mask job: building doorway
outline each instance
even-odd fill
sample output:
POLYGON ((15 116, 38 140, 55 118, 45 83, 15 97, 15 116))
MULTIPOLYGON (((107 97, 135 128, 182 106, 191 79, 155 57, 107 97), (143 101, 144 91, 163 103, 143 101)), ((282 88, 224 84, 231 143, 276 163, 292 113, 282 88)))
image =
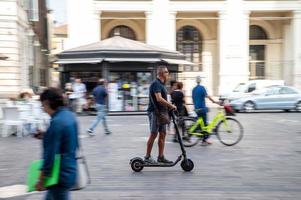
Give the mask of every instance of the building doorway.
POLYGON ((264 79, 265 77, 265 45, 250 45, 249 48, 249 54, 250 58, 249 65, 250 76, 249 78, 250 80, 255 79, 264 79))
POLYGON ((249 52, 249 74, 250 72, 249 78, 250 80, 257 79, 265 79, 265 75, 266 57, 266 40, 268 40, 268 37, 266 32, 262 27, 255 25, 251 25, 250 28, 249 36, 250 41, 249 52))

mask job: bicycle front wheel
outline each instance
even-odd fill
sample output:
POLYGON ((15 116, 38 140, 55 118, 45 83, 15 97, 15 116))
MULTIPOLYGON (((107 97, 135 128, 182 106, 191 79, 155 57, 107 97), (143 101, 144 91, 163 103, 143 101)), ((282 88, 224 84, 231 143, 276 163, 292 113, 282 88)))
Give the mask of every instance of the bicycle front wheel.
MULTIPOLYGON (((192 135, 189 131, 190 128, 195 124, 197 120, 192 118, 185 118, 183 119, 182 119, 180 127, 182 136, 183 145, 186 147, 190 147, 194 146, 199 142, 200 138, 200 136, 192 135)), ((195 130, 194 132, 196 132, 195 130)))
POLYGON ((219 141, 223 144, 227 146, 232 146, 236 144, 242 139, 243 135, 243 128, 239 121, 233 118, 227 117, 226 117, 225 121, 220 121, 217 126, 217 137, 219 141))

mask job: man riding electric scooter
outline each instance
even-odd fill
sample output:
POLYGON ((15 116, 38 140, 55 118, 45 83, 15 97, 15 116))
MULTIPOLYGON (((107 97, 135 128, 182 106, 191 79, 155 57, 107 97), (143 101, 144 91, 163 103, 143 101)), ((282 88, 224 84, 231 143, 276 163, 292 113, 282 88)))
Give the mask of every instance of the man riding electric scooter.
POLYGON ((155 140, 159 131, 159 137, 158 141, 159 153, 157 161, 161 163, 165 163, 169 164, 173 162, 168 160, 164 156, 164 151, 166 132, 166 124, 161 125, 157 123, 157 116, 155 111, 156 109, 160 112, 165 112, 169 109, 175 109, 177 107, 167 101, 167 91, 165 85, 164 85, 168 79, 169 75, 169 71, 165 65, 160 65, 157 69, 157 79, 154 81, 152 83, 149 90, 149 106, 147 110, 149 119, 150 127, 150 135, 148 140, 147 145, 146 155, 144 161, 148 163, 153 164, 156 162, 151 156, 152 147, 155 140))
POLYGON ((186 153, 183 146, 179 131, 175 122, 175 116, 173 112, 177 107, 167 101, 167 91, 164 85, 168 79, 169 72, 166 65, 159 65, 157 68, 157 80, 153 81, 150 87, 149 94, 149 101, 148 114, 150 126, 150 135, 147 143, 147 147, 146 154, 143 160, 138 157, 131 159, 130 163, 134 171, 141 171, 145 167, 171 167, 175 165, 183 158, 182 166, 183 170, 187 171, 191 171, 193 168, 193 162, 186 158, 186 153), (167 160, 164 156, 164 151, 166 132, 166 123, 158 123, 162 120, 161 116, 168 113, 168 109, 172 111, 171 115, 173 121, 175 125, 177 135, 180 141, 179 142, 181 146, 182 153, 175 162, 167 160), (151 157, 151 153, 154 142, 158 134, 159 131, 159 137, 158 141, 159 153, 157 160, 157 162, 151 157))

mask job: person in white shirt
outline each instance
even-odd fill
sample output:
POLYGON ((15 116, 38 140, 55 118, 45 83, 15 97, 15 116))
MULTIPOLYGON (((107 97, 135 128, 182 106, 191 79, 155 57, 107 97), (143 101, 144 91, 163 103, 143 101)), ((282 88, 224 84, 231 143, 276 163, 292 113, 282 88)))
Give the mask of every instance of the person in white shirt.
POLYGON ((87 104, 86 103, 85 95, 87 91, 86 88, 85 83, 84 85, 81 81, 81 79, 77 78, 79 79, 76 79, 74 84, 73 85, 73 91, 74 97, 76 100, 76 112, 78 113, 82 112, 83 105, 87 104))

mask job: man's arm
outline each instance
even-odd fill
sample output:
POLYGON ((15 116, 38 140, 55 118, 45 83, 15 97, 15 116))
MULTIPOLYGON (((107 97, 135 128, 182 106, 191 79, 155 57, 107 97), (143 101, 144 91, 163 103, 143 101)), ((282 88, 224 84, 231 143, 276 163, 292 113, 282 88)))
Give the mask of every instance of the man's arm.
POLYGON ((208 95, 207 90, 206 91, 205 87, 203 87, 204 91, 203 89, 206 99, 207 98, 213 103, 219 103, 215 101, 212 97, 208 95))
POLYGON ((176 109, 176 106, 175 106, 164 99, 161 95, 161 93, 155 93, 155 95, 157 102, 158 102, 172 109, 176 109))
POLYGON ((207 95, 206 97, 213 103, 219 103, 215 101, 211 96, 207 95))

